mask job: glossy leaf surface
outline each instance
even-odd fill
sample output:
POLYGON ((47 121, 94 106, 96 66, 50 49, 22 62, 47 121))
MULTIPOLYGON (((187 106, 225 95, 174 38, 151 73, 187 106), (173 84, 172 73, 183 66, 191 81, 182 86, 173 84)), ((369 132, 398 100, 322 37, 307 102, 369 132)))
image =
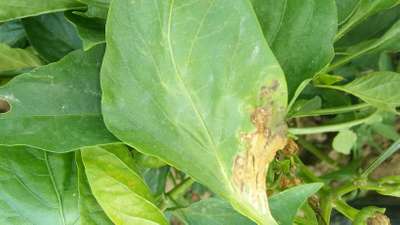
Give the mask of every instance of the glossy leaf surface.
POLYGON ((267 40, 281 65, 285 73, 288 84, 289 94, 291 97, 302 81, 313 76, 324 68, 334 57, 333 41, 337 28, 337 18, 335 0, 310 0, 298 1, 276 0, 252 0, 254 7, 267 40))
POLYGON ((158 157, 182 170, 230 201, 237 209, 262 224, 276 224, 269 212, 265 190, 265 178, 266 168, 278 149, 283 148, 286 143, 286 126, 284 120, 287 101, 286 85, 283 74, 264 38, 250 3, 246 0, 231 1, 227 0, 184 1, 180 0, 133 1, 123 0, 111 2, 106 31, 107 49, 102 68, 103 112, 107 126, 116 136, 139 151, 158 157))
POLYGON ((154 224, 164 225, 168 225, 168 223, 159 209, 153 203, 153 198, 148 188, 140 176, 137 174, 115 155, 103 148, 99 147, 84 148, 81 152, 82 158, 85 168, 87 177, 92 191, 97 200, 106 213, 115 224, 156 225, 154 224))
POLYGON ((72 9, 84 8, 84 5, 74 0, 38 0, 40 1, 34 0, 35 1, 29 0, 2 0, 0 3, 0 22, 20 18, 26 17, 53 12, 63 11, 67 10, 72 9))
POLYGON ((64 17, 64 13, 53 13, 51 14, 47 14, 35 17, 27 18, 22 20, 24 27, 29 39, 30 43, 41 56, 48 61, 51 62, 57 61, 73 50, 80 49, 82 45, 81 41, 74 26, 64 17))
POLYGON ((74 158, 74 154, 56 154, 24 147, 0 147, 0 221, 2 225, 32 225, 41 224, 64 225, 72 225, 76 224, 79 218, 78 203, 78 196, 76 178, 76 172, 74 158))
POLYGON ((75 150, 84 146, 112 143, 117 141, 106 129, 103 122, 100 109, 99 71, 104 47, 98 47, 87 52, 77 51, 67 56, 59 62, 42 67, 34 71, 18 76, 0 88, 0 100, 8 102, 11 107, 9 112, 0 114, 0 145, 24 145, 55 152, 63 152, 75 150))

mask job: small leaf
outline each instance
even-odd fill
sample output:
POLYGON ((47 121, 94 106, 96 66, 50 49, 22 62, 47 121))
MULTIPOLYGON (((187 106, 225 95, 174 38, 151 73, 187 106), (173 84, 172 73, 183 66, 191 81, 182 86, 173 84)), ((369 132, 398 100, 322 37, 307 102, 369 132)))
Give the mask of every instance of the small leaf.
POLYGON ((269 201, 273 215, 276 219, 280 225, 293 225, 293 221, 296 215, 298 210, 305 202, 309 197, 317 192, 323 185, 322 183, 310 183, 312 184, 307 184, 294 187, 284 191, 272 196, 269 201))
POLYGON ((53 13, 34 17, 27 18, 22 20, 24 27, 28 37, 31 44, 40 55, 46 60, 50 62, 56 61, 60 59, 73 50, 80 49, 82 45, 81 41, 74 26, 70 22, 66 20, 63 13, 53 13))
POLYGON ((176 216, 182 220, 188 225, 220 225, 224 224, 235 225, 255 225, 255 223, 238 213, 225 201, 221 199, 215 198, 209 198, 211 199, 202 200, 198 202, 194 203, 187 208, 181 209, 174 212, 176 216))
POLYGON ((396 51, 400 50, 400 19, 387 31, 380 37, 375 39, 368 40, 357 44, 346 49, 345 56, 341 57, 338 57, 330 68, 333 69, 343 65, 348 62, 357 58, 364 55, 369 55, 380 52, 385 51, 396 51))
POLYGON ((78 180, 79 198, 80 224, 85 225, 113 225, 113 224, 104 212, 96 200, 91 191, 87 178, 82 160, 80 151, 76 151, 75 155, 76 159, 76 162, 78 170, 78 180))
POLYGON ((284 71, 287 79, 289 92, 289 97, 292 97, 296 89, 301 83, 304 80, 312 77, 319 72, 330 63, 334 56, 334 52, 333 43, 337 28, 337 17, 335 0, 314 0, 298 1, 276 0, 252 0, 254 8, 259 20, 267 40, 284 71))
POLYGON ((77 9, 84 8, 84 5, 75 0, 38 0, 40 1, 34 0, 35 1, 29 0, 2 0, 0 3, 0 22, 4 22, 4 21, 33 16, 51 12, 65 11, 71 9, 77 9))
POLYGON ((34 68, 43 65, 41 61, 38 57, 28 50, 16 48, 12 48, 5 44, 0 43, 0 76, 5 75, 14 75, 34 68))
POLYGON ((352 15, 347 21, 339 30, 336 36, 336 40, 337 40, 341 39, 344 35, 345 34, 357 25, 359 24, 367 18, 379 12, 393 7, 399 4, 400 4, 398 0, 360 0, 358 4, 356 9, 352 15))
POLYGON ((269 211, 265 183, 266 171, 276 152, 286 144, 287 127, 285 120, 287 97, 284 75, 266 42, 252 8, 248 0, 192 0, 188 1, 176 0, 136 0, 138 1, 120 0, 111 2, 106 29, 107 48, 102 68, 102 110, 108 129, 119 138, 140 152, 155 156, 176 167, 230 201, 237 210, 262 224, 276 224, 269 211))
POLYGON ((74 154, 56 154, 24 147, 8 147, 0 146, 0 221, 2 225, 30 225, 34 224, 69 225, 75 225, 79 217, 78 202, 77 178, 74 160, 74 154))
POLYGON ((333 149, 336 151, 347 155, 350 154, 351 150, 356 143, 357 139, 357 136, 353 131, 349 130, 343 130, 338 133, 334 139, 332 145, 333 149))
POLYGON ((119 142, 108 131, 104 125, 101 114, 100 103, 100 89, 99 78, 100 62, 103 52, 103 45, 86 52, 78 51, 72 53, 58 62, 38 68, 30 73, 19 75, 0 88, 0 102, 5 103, 9 106, 5 113, 0 113, 0 145, 24 145, 54 152, 63 152, 75 150, 85 146, 119 142))
POLYGON ((319 74, 314 78, 314 82, 317 84, 333 85, 334 84, 344 80, 345 79, 341 76, 337 75, 323 74, 319 74))
POLYGON ((168 225, 168 223, 160 210, 153 204, 154 200, 148 188, 142 179, 130 168, 121 161, 118 157, 102 147, 90 147, 82 149, 81 153, 86 172, 87 177, 92 191, 97 200, 106 213, 115 224, 151 224, 168 225))
POLYGON ((0 25, 0 42, 9 45, 10 47, 21 48, 25 48, 27 44, 27 40, 24 28, 21 23, 21 22, 17 20, 18 21, 12 21, 1 24, 0 25))
POLYGON ((105 41, 105 22, 103 19, 93 18, 87 17, 83 15, 77 14, 70 12, 65 12, 66 16, 75 26, 78 31, 82 41, 84 50, 87 50, 98 44, 104 43, 105 41))
POLYGON ((358 97, 368 103, 380 109, 390 111, 395 111, 396 107, 400 106, 400 92, 397 90, 400 86, 400 74, 392 72, 374 72, 356 79, 353 81, 345 85, 337 86, 320 85, 320 87, 330 88, 346 92, 358 97))

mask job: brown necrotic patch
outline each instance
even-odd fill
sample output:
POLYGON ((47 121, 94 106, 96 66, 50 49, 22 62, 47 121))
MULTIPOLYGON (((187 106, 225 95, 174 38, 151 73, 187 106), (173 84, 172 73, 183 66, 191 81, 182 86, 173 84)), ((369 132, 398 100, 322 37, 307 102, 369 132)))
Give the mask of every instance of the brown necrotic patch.
POLYGON ((11 107, 9 103, 8 102, 8 101, 1 99, 0 100, 0 114, 6 113, 10 111, 11 109, 11 107))
MULTIPOLYGON (((234 160, 232 181, 235 187, 244 199, 261 213, 268 213, 269 209, 266 191, 266 175, 269 163, 274 159, 277 151, 284 148, 287 142, 286 133, 287 128, 284 121, 277 123, 271 120, 276 119, 274 116, 273 103, 268 101, 262 106, 255 109, 250 117, 251 121, 255 128, 254 132, 245 133, 241 135, 241 142, 245 147, 246 151, 236 156, 234 160)), ((277 90, 277 86, 274 82, 272 86, 267 88, 263 87, 261 90, 261 98, 269 98, 273 92, 277 90)))

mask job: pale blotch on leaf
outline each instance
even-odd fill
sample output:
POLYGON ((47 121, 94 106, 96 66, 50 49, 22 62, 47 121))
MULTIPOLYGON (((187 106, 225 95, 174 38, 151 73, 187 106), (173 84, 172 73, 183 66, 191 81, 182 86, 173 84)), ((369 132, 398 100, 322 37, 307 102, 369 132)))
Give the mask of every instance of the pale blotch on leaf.
MULTIPOLYGON (((243 198, 255 208, 264 214, 269 213, 268 201, 266 191, 266 174, 270 163, 274 158, 278 150, 284 149, 287 143, 287 127, 284 121, 277 125, 272 120, 276 119, 274 116, 274 105, 271 99, 272 93, 276 91, 279 84, 274 81, 270 87, 262 87, 260 97, 264 104, 256 108, 251 115, 251 121, 255 128, 254 132, 245 133, 241 135, 241 142, 245 147, 246 151, 241 152, 234 160, 232 181, 234 186, 240 193, 243 198)), ((275 109, 275 113, 280 113, 280 109, 275 109)))
POLYGON ((6 113, 10 111, 11 109, 11 107, 9 103, 8 102, 8 101, 1 99, 0 100, 0 114, 6 113))

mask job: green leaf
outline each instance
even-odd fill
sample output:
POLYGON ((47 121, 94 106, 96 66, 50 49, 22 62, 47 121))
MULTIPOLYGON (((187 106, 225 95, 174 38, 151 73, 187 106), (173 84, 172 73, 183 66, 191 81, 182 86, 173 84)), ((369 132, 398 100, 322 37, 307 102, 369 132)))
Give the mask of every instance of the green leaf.
POLYGON ((107 49, 102 68, 103 112, 107 126, 116 136, 140 152, 155 156, 180 169, 230 201, 238 210, 262 224, 275 224, 268 208, 264 185, 267 166, 279 148, 283 148, 286 143, 286 125, 284 121, 287 101, 286 86, 283 73, 267 44, 259 27, 251 5, 247 0, 232 1, 228 0, 171 0, 139 1, 119 0, 111 3, 106 30, 107 49), (253 158, 255 162, 254 167, 249 164, 253 158), (268 141, 265 136, 265 131, 270 135, 268 141))
POLYGON ((374 72, 356 79, 353 81, 345 85, 337 86, 319 85, 319 87, 322 87, 334 89, 346 92, 358 97, 368 103, 382 110, 395 111, 396 107, 400 106, 400 93, 397 88, 400 87, 400 74, 392 72, 374 72))
POLYGON ((38 1, 26 0, 5 0, 0 2, 0 22, 26 17, 38 15, 46 13, 63 11, 71 9, 77 9, 84 8, 84 5, 74 0, 42 0, 38 1))
POLYGON ((314 0, 298 1, 276 0, 252 0, 254 8, 257 14, 266 38, 282 67, 286 75, 289 89, 289 96, 293 96, 293 94, 302 81, 312 77, 330 63, 334 56, 333 42, 337 27, 337 17, 335 0, 314 0))
POLYGON ((0 43, 0 76, 5 75, 10 75, 17 74, 23 71, 29 70, 39 66, 42 64, 40 59, 30 51, 23 49, 16 48, 12 48, 5 44, 0 43))
POLYGON ((0 147, 0 221, 2 225, 34 225, 41 224, 64 225, 75 225, 79 217, 78 204, 78 196, 76 178, 76 171, 74 161, 74 154, 56 154, 24 147, 0 147))
POLYGON ((400 0, 360 0, 358 4, 357 3, 357 7, 352 15, 347 21, 346 23, 341 26, 337 34, 336 35, 336 40, 337 40, 341 39, 344 35, 357 25, 359 24, 367 18, 379 12, 384 10, 389 9, 399 4, 400 4, 400 0))
POLYGON ((310 205, 309 203, 305 203, 301 209, 301 215, 296 217, 294 221, 294 224, 297 225, 319 225, 316 213, 310 205))
POLYGON ((91 191, 87 178, 82 160, 80 151, 77 151, 75 154, 78 171, 78 178, 79 200, 80 224, 85 225, 113 225, 113 224, 104 212, 103 210, 96 200, 91 191))
POLYGON ((400 20, 394 24, 385 34, 378 38, 359 43, 354 46, 349 47, 346 51, 344 56, 337 59, 330 67, 331 70, 343 65, 361 56, 370 54, 377 53, 384 51, 400 51, 400 20))
POLYGON ((53 13, 29 18, 23 19, 23 24, 28 37, 31 44, 40 55, 46 60, 50 62, 56 61, 60 59, 73 50, 79 49, 83 46, 74 26, 65 18, 63 13, 53 13))
POLYGON ((351 150, 356 143, 357 139, 357 136, 353 131, 349 130, 342 130, 336 135, 333 141, 332 146, 334 150, 340 153, 346 154, 346 155, 350 154, 351 150))
POLYGON ((70 12, 66 12, 66 16, 75 26, 79 33, 79 35, 82 41, 84 50, 88 50, 94 46, 105 42, 105 22, 103 19, 93 18, 87 17, 83 15, 77 14, 70 12))
POLYGON ((312 183, 310 184, 300 185, 281 192, 277 194, 272 196, 269 201, 272 213, 280 225, 292 225, 295 217, 299 208, 303 205, 308 198, 309 197, 317 192, 323 185, 322 183, 312 183))
POLYGON ((100 102, 99 72, 101 59, 104 47, 100 46, 87 52, 77 51, 72 53, 60 61, 40 68, 31 72, 18 76, 0 88, 0 102, 6 103, 12 107, 8 113, 0 113, 0 145, 24 145, 54 152, 63 152, 75 150, 85 146, 118 142, 113 135, 109 133, 104 125, 101 114, 100 102))
MULTIPOLYGON (((200 201, 191 205, 187 208, 176 211, 176 215, 190 225, 218 225, 222 224, 237 225, 250 225, 255 223, 247 219, 236 212, 223 200, 216 198, 211 198, 209 199, 200 201)), ((322 187, 322 183, 313 183, 295 187, 272 196, 269 201, 273 215, 280 225, 293 225, 294 218, 298 210, 310 196, 317 192, 322 187)))
POLYGON ((19 47, 23 48, 27 45, 27 41, 25 31, 20 21, 11 21, 1 24, 0 25, 0 42, 8 45, 12 47, 19 47))
POLYGON ((121 161, 118 157, 102 147, 90 147, 82 149, 81 153, 87 176, 92 192, 101 206, 112 221, 116 224, 126 224, 151 225, 155 224, 164 225, 168 224, 164 216, 158 208, 153 204, 154 200, 148 188, 142 179, 129 167, 121 161))
POLYGON ((194 203, 187 208, 181 209, 174 212, 177 217, 183 221, 188 225, 220 225, 224 224, 235 225, 255 225, 255 223, 238 213, 225 201, 221 199, 215 198, 211 198, 194 203))

